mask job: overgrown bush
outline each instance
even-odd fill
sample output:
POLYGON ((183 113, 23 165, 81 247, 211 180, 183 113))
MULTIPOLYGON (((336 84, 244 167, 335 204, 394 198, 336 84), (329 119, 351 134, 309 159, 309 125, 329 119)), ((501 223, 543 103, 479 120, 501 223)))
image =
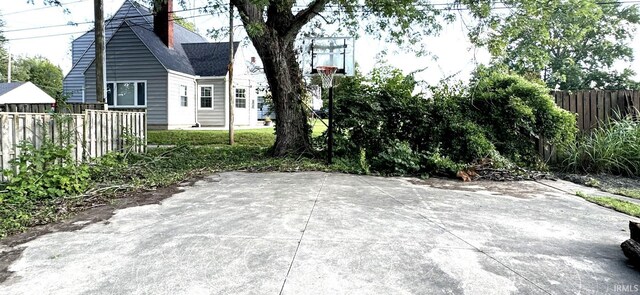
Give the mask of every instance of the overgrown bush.
POLYGON ((370 80, 360 76, 342 80, 336 91, 336 152, 343 157, 354 157, 362 149, 367 151, 366 157, 373 171, 388 174, 432 173, 451 174, 466 164, 478 159, 490 157, 500 157, 499 162, 514 161, 520 165, 533 166, 539 164, 537 149, 538 138, 544 137, 552 144, 563 146, 573 142, 576 129, 574 116, 556 106, 545 87, 517 76, 479 69, 470 84, 441 85, 431 88, 433 95, 429 99, 412 94, 416 84, 413 77, 403 75, 399 70, 384 68, 373 71, 370 80))
POLYGON ((611 120, 603 123, 589 133, 586 133, 579 137, 575 143, 558 152, 563 159, 562 164, 569 172, 588 173, 609 173, 619 175, 640 176, 640 120, 631 116, 627 116, 619 120, 611 120))
MULTIPOLYGON (((2 171, 6 181, 0 185, 0 219, 1 223, 0 230, 0 236, 4 235, 4 228, 19 228, 27 225, 33 214, 47 215, 53 209, 47 210, 56 205, 56 199, 83 193, 88 187, 90 183, 90 173, 88 164, 78 164, 72 157, 73 145, 60 145, 60 139, 56 142, 45 133, 41 139, 42 144, 38 148, 29 142, 23 142, 19 144, 20 156, 9 161, 13 168, 2 171), (33 210, 37 207, 44 210, 33 210)), ((56 124, 63 125, 65 121, 65 116, 57 115, 56 124)), ((47 220, 46 216, 39 218, 47 220)), ((62 138, 65 136, 63 131, 62 138)))
POLYGON ((551 145, 564 146, 573 142, 577 131, 575 115, 557 106, 549 95, 549 91, 544 85, 530 82, 519 76, 495 72, 487 72, 480 69, 470 87, 467 105, 468 115, 475 123, 485 129, 487 137, 501 154, 521 165, 532 165, 538 160, 537 143, 539 138, 545 138, 551 145))

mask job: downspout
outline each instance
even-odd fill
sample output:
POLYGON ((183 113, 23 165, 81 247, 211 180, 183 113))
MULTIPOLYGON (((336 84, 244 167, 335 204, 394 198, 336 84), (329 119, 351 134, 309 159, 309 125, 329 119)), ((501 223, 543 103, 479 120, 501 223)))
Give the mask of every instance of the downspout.
POLYGON ((193 84, 194 82, 194 107, 195 121, 195 125, 191 127, 201 127, 201 125, 198 121, 198 106, 197 108, 198 100, 198 95, 197 80, 194 79, 193 84))

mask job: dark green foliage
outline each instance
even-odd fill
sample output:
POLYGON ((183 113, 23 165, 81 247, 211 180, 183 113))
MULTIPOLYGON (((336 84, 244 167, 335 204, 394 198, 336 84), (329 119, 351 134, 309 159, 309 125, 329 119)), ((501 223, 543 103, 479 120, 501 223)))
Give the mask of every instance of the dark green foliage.
POLYGON ((412 150, 408 142, 401 142, 397 140, 386 145, 384 150, 383 150, 372 158, 371 163, 372 167, 376 168, 380 172, 388 174, 399 175, 412 174, 418 172, 420 169, 420 161, 421 155, 412 150))
POLYGON ((637 87, 639 82, 633 81, 634 69, 628 68, 616 72, 616 63, 627 63, 634 59, 632 44, 637 26, 640 22, 640 13, 637 5, 627 5, 617 1, 606 2, 595 0, 554 0, 548 1, 528 0, 479 1, 471 0, 462 0, 458 3, 467 5, 471 15, 477 19, 476 25, 468 35, 474 44, 486 47, 493 57, 492 63, 506 67, 521 75, 542 78, 548 87, 569 90, 587 89, 594 87, 609 89, 619 89, 637 87), (508 9, 491 9, 491 5, 496 5, 510 8, 508 9))
POLYGON ((16 60, 13 66, 13 73, 12 80, 14 81, 31 82, 40 88, 45 92, 58 101, 63 101, 62 86, 63 75, 62 70, 47 59, 43 57, 24 57, 16 59, 16 60))
POLYGON ((357 155, 360 149, 364 149, 372 170, 387 174, 437 173, 450 175, 475 159, 500 157, 499 162, 510 160, 520 165, 535 166, 539 163, 537 151, 537 139, 543 137, 560 147, 572 142, 576 131, 574 116, 556 106, 544 86, 530 82, 521 77, 479 69, 469 86, 455 85, 443 85, 432 88, 433 95, 429 100, 412 94, 416 84, 412 77, 403 75, 400 71, 387 68, 374 71, 371 79, 367 81, 361 76, 343 80, 336 90, 336 141, 338 155, 346 157, 357 155))
POLYGON ((516 75, 510 75, 497 72, 479 72, 475 82, 470 85, 471 92, 468 103, 468 116, 480 126, 486 130, 486 135, 500 153, 519 164, 534 164, 538 157, 536 146, 538 138, 545 137, 552 145, 563 146, 574 141, 577 130, 574 115, 556 106, 549 94, 547 88, 542 85, 530 82, 516 75))

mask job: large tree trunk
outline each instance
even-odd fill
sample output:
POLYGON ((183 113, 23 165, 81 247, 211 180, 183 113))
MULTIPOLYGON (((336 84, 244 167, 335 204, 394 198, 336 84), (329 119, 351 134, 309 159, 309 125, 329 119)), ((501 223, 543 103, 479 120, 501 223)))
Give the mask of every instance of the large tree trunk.
POLYGON ((310 129, 307 119, 307 112, 302 99, 304 90, 301 70, 297 61, 293 39, 280 36, 275 30, 270 30, 267 34, 254 38, 253 43, 263 63, 275 107, 276 119, 276 141, 273 148, 273 154, 277 156, 298 155, 311 152, 310 135, 310 129))

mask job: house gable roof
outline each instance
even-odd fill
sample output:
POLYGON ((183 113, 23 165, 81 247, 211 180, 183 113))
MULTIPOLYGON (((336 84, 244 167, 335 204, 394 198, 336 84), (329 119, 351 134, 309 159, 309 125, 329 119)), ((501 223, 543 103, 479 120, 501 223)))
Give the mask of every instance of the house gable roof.
POLYGON ((31 82, 14 82, 12 83, 0 83, 0 104, 15 103, 54 103, 55 99, 53 98, 37 86, 31 82))
POLYGON ((26 83, 27 82, 13 82, 9 83, 0 83, 0 96, 5 94, 26 83))
MULTIPOLYGON (((105 41, 108 42, 113 36, 117 30, 126 19, 134 19, 139 22, 148 21, 146 16, 143 15, 140 10, 141 5, 134 1, 130 0, 126 0, 116 12, 113 17, 110 18, 105 21, 105 41)), ((91 42, 91 43, 73 65, 69 73, 71 73, 75 67, 79 65, 81 61, 88 54, 86 53, 95 51, 95 37, 91 42)), ((92 29, 74 39, 73 43, 77 40, 90 33, 94 34, 94 29, 92 29)), ((96 58, 93 56, 92 61, 96 58)), ((82 70, 86 72, 86 68, 82 70)))
MULTIPOLYGON (((210 76, 222 76, 226 75, 229 61, 228 53, 230 49, 228 43, 207 43, 206 39, 198 34, 190 31, 174 22, 174 48, 168 48, 155 33, 153 29, 153 22, 152 11, 145 7, 135 2, 131 2, 138 15, 132 15, 127 17, 120 25, 111 38, 115 37, 120 29, 125 26, 129 27, 154 56, 166 69, 191 75, 210 76)), ((237 52, 239 41, 234 44, 234 52, 237 52)), ((95 59, 89 65, 93 64, 95 59)), ((90 68, 87 67, 84 72, 90 68)))
MULTIPOLYGON (((183 49, 191 64, 195 74, 201 76, 224 76, 227 74, 229 62, 229 43, 189 43, 185 44, 182 44, 183 49)), ((237 51, 240 43, 238 42, 234 42, 234 56, 237 51)))
POLYGON ((182 47, 174 33, 174 48, 172 49, 168 48, 152 30, 143 26, 137 26, 126 21, 125 23, 139 38, 156 58, 166 69, 185 73, 191 75, 196 75, 189 60, 182 50, 182 47))

